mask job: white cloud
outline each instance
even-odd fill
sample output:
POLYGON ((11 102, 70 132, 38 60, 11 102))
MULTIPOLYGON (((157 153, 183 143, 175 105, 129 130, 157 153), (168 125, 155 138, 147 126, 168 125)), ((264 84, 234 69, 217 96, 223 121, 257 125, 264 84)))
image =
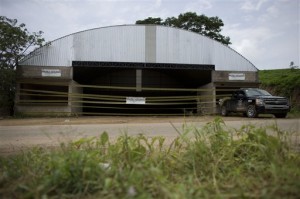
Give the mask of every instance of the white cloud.
POLYGON ((269 0, 246 0, 243 4, 241 8, 242 10, 249 11, 257 11, 261 9, 262 5, 268 1, 269 0))
POLYGON ((156 7, 160 7, 162 2, 162 0, 155 0, 155 5, 156 7))
POLYGON ((99 27, 123 24, 133 24, 137 20, 149 17, 160 17, 164 19, 167 17, 176 16, 187 11, 195 12, 209 16, 219 16, 225 23, 222 34, 231 37, 232 47, 252 62, 259 68, 274 68, 285 67, 290 61, 294 61, 295 65, 299 65, 299 48, 300 44, 299 37, 300 27, 299 22, 300 0, 192 0, 88 0, 83 1, 77 0, 0 0, 0 10, 1 14, 10 18, 16 18, 20 22, 25 23, 29 31, 36 31, 41 30, 45 32, 44 37, 48 41, 79 31, 99 27))
POLYGON ((241 18, 235 21, 235 24, 231 25, 227 23, 224 28, 224 34, 230 36, 232 44, 232 47, 251 61, 260 69, 273 68, 281 68, 286 67, 291 60, 298 64, 299 62, 299 40, 300 36, 299 34, 300 28, 298 31, 295 29, 299 28, 299 8, 297 8, 297 3, 299 7, 299 1, 289 0, 258 1, 247 1, 244 2, 239 14, 241 18), (237 22, 239 26, 236 25, 237 22))
POLYGON ((224 30, 225 34, 230 36, 232 43, 231 47, 251 61, 258 67, 261 67, 262 63, 267 59, 268 55, 270 55, 270 47, 269 43, 279 37, 280 33, 273 31, 267 27, 250 27, 246 28, 239 24, 234 24, 232 25, 228 25, 224 30))
POLYGON ((263 47, 259 45, 272 38, 272 33, 269 29, 261 27, 259 28, 247 28, 245 29, 233 28, 229 31, 227 31, 229 36, 230 35, 236 40, 233 43, 232 47, 242 54, 248 53, 250 52, 253 54, 258 54, 256 53, 260 51, 264 48, 263 47))
POLYGON ((211 1, 207 0, 198 0, 196 1, 192 1, 186 4, 185 8, 185 12, 192 11, 196 11, 201 12, 205 10, 211 9, 213 6, 211 1))
POLYGON ((264 14, 263 14, 259 17, 259 21, 263 23, 274 20, 275 19, 282 16, 280 16, 279 5, 276 4, 276 3, 267 8, 264 12, 264 14))

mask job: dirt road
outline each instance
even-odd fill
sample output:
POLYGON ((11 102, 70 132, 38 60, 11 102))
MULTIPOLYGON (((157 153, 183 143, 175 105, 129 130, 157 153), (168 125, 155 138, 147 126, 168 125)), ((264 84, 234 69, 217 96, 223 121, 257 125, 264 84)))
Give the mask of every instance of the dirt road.
MULTIPOLYGON (((129 135, 143 134, 150 137, 155 136, 164 136, 168 142, 172 141, 178 134, 177 130, 182 131, 183 124, 190 126, 202 127, 209 122, 213 121, 214 117, 189 117, 187 118, 179 117, 110 117, 83 117, 79 118, 52 118, 30 119, 12 119, 0 120, 0 155, 4 155, 14 153, 28 148, 34 146, 53 147, 58 145, 63 142, 69 142, 83 137, 98 136, 105 131, 108 133, 111 139, 115 139, 120 135, 126 133, 129 135)), ((253 119, 238 117, 229 117, 227 118, 223 118, 228 127, 239 129, 243 125, 248 124, 252 124, 256 126, 265 126, 277 124, 280 129, 292 132, 296 132, 300 136, 300 119, 283 119, 265 118, 253 119)))

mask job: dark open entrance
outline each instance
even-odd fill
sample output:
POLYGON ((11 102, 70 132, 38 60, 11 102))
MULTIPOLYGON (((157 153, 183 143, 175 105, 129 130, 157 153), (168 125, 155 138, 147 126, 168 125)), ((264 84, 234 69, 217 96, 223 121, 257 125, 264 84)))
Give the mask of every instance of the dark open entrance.
POLYGON ((117 114, 182 114, 186 111, 193 112, 197 112, 197 93, 196 89, 211 82, 211 71, 215 68, 212 66, 206 66, 184 65, 175 64, 172 68, 170 64, 138 64, 122 63, 119 67, 117 63, 110 63, 106 65, 98 62, 87 63, 73 62, 73 80, 82 85, 90 85, 101 86, 101 88, 83 87, 83 96, 97 96, 97 99, 83 98, 83 113, 88 114, 106 113, 117 114), (145 99, 146 104, 126 104, 126 97, 139 97, 145 99), (125 86, 129 89, 124 89, 125 86))
POLYGON ((41 84, 31 83, 21 83, 20 86, 20 90, 19 97, 20 95, 20 100, 19 104, 23 105, 40 106, 44 105, 51 106, 67 106, 68 104, 68 86, 54 85, 41 84))

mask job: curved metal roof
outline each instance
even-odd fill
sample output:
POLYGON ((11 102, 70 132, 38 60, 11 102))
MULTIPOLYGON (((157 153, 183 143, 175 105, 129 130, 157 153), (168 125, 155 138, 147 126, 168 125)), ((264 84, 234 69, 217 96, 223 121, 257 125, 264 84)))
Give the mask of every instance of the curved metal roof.
POLYGON ((215 70, 224 71, 257 71, 257 68, 248 60, 231 48, 207 37, 193 32, 171 27, 150 25, 123 25, 119 26, 114 26, 92 29, 71 34, 53 41, 48 45, 35 50, 20 61, 19 65, 50 66, 72 66, 72 61, 119 62, 148 63, 181 64, 215 65, 215 70))

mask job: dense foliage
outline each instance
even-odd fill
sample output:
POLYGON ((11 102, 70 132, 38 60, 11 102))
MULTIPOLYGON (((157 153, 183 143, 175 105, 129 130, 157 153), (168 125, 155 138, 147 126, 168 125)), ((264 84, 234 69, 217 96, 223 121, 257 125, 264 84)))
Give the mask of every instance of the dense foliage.
POLYGON ((145 19, 136 21, 136 24, 149 24, 162 25, 179 28, 192 31, 209 37, 222 43, 226 45, 227 45, 231 44, 230 39, 229 37, 225 36, 224 36, 220 33, 224 24, 222 20, 218 17, 208 17, 202 14, 203 15, 197 15, 197 13, 193 12, 188 12, 181 14, 177 17, 169 17, 164 20, 160 18, 155 18, 149 17, 145 19))
POLYGON ((25 56, 27 50, 31 47, 36 45, 40 46, 43 44, 44 40, 42 37, 43 32, 42 31, 30 33, 27 29, 24 23, 18 24, 16 19, 10 19, 4 16, 0 16, 0 68, 8 68, 15 69, 16 65, 21 58, 25 56))
POLYGON ((298 88, 300 88, 300 70, 298 69, 280 69, 276 70, 263 70, 259 71, 259 77, 261 82, 263 86, 276 86, 276 91, 283 94, 287 96, 289 96, 292 91, 298 88))
POLYGON ((289 142, 287 134, 275 127, 268 129, 273 131, 274 135, 267 135, 267 128, 256 128, 250 125, 245 126, 238 130, 227 128, 222 120, 218 118, 202 128, 184 125, 182 131, 177 129, 179 136, 171 143, 166 143, 165 137, 158 137, 148 138, 143 135, 132 137, 125 134, 112 143, 109 139, 108 133, 104 132, 99 138, 83 138, 68 145, 62 144, 60 148, 52 151, 41 148, 36 148, 19 155, 0 158, 0 171, 2 175, 0 179, 0 198, 7 198, 156 198, 298 198, 300 194, 300 155, 291 148, 293 143, 289 142))
POLYGON ((16 77, 15 70, 19 60, 23 58, 26 54, 28 49, 35 46, 41 46, 45 40, 42 37, 43 32, 42 31, 30 33, 27 29, 24 23, 18 24, 18 21, 15 19, 10 19, 4 16, 0 16, 0 108, 12 109, 13 105, 15 90, 15 85, 16 77))
POLYGON ((299 105, 300 99, 300 69, 295 69, 291 68, 291 69, 266 70, 263 70, 259 71, 259 78, 261 82, 261 87, 268 90, 274 94, 287 97, 291 100, 293 107, 297 109, 298 110, 300 110, 300 103, 299 105))

